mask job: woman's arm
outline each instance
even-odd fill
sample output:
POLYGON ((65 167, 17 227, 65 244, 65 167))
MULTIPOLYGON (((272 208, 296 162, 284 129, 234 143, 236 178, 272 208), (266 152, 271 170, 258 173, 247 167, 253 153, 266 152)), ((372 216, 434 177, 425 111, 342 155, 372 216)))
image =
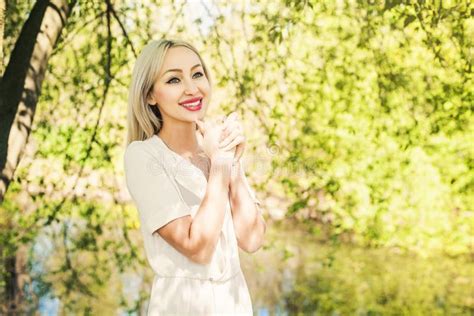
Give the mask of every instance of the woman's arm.
POLYGON ((177 219, 157 230, 161 237, 176 249, 193 261, 202 264, 207 264, 211 261, 223 224, 225 212, 229 191, 229 186, 232 158, 219 158, 211 161, 211 165, 207 189, 205 195, 194 217, 186 216, 177 219))
POLYGON ((207 264, 211 260, 221 232, 223 224, 229 191, 229 186, 231 170, 231 158, 227 158, 223 160, 211 161, 211 165, 207 189, 207 191, 190 227, 189 234, 190 241, 196 241, 196 247, 202 250, 197 253, 207 264))
POLYGON ((208 183, 205 195, 194 217, 189 216, 185 216, 170 223, 164 227, 160 228, 158 232, 168 243, 185 255, 191 260, 203 264, 208 264, 211 260, 221 232, 224 220, 229 194, 229 188, 232 162, 235 150, 226 151, 218 149, 218 140, 222 132, 222 126, 211 121, 206 123, 199 121, 195 121, 203 138, 202 143, 203 149, 211 161, 208 183))
POLYGON ((232 169, 232 178, 230 182, 230 200, 234 225, 239 247, 250 254, 256 251, 263 245, 265 232, 266 232, 266 223, 256 202, 249 191, 249 186, 240 160, 232 169))

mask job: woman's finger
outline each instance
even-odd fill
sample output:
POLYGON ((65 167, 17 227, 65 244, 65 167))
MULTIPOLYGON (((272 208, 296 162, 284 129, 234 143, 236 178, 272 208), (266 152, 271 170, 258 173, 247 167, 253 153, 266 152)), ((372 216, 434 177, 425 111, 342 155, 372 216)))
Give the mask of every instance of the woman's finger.
POLYGON ((205 129, 204 122, 203 122, 200 120, 196 120, 195 123, 197 124, 198 130, 202 136, 203 134, 204 136, 205 129))
POLYGON ((222 148, 226 146, 233 140, 238 137, 241 133, 239 129, 233 129, 229 134, 224 140, 220 142, 219 147, 222 148))
POLYGON ((221 143, 229 134, 229 132, 222 127, 223 128, 222 131, 221 135, 219 139, 219 143, 221 143))
POLYGON ((238 121, 238 113, 234 112, 232 112, 226 117, 224 123, 224 128, 228 128, 231 123, 237 121, 238 121))
POLYGON ((227 125, 227 127, 223 127, 224 129, 225 134, 228 135, 234 130, 242 130, 239 123, 237 122, 229 122, 227 125))
POLYGON ((245 138, 236 148, 235 157, 234 155, 234 160, 238 163, 243 155, 245 147, 245 138))
POLYGON ((220 150, 227 151, 233 148, 242 142, 245 141, 245 137, 241 135, 236 138, 229 144, 220 150))
POLYGON ((236 129, 237 129, 241 131, 243 130, 241 125, 239 121, 230 121, 227 123, 227 127, 223 127, 225 128, 223 129, 229 133, 233 130, 236 129))

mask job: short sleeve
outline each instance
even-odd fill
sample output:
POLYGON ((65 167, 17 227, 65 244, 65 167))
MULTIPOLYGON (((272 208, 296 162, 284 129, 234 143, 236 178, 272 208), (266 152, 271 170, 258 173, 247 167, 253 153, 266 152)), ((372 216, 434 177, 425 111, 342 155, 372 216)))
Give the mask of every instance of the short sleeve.
POLYGON ((173 220, 182 216, 191 215, 191 209, 183 200, 175 184, 165 170, 166 166, 163 160, 158 159, 142 142, 136 141, 129 144, 124 155, 124 167, 127 187, 140 215, 141 223, 149 234, 153 234, 158 229, 173 220))

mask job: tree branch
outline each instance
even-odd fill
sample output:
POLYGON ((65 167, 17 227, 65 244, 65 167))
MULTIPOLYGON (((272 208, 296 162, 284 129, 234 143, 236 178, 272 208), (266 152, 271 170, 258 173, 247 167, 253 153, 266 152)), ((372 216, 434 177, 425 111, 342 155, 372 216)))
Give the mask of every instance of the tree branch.
POLYGON ((110 11, 118 23, 121 29, 124 36, 127 40, 136 59, 138 56, 130 39, 126 30, 118 16, 113 6, 110 1, 111 0, 106 0, 107 7, 108 12, 110 9, 110 11))

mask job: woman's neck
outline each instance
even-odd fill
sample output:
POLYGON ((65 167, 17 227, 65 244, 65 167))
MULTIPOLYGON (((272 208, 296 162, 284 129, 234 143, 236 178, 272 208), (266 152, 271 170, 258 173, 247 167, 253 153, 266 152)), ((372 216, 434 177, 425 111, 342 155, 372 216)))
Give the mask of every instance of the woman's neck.
POLYGON ((196 125, 193 121, 192 123, 179 125, 175 124, 172 128, 164 125, 159 132, 158 135, 168 146, 172 150, 181 155, 186 157, 190 157, 200 151, 200 147, 196 135, 196 125))

